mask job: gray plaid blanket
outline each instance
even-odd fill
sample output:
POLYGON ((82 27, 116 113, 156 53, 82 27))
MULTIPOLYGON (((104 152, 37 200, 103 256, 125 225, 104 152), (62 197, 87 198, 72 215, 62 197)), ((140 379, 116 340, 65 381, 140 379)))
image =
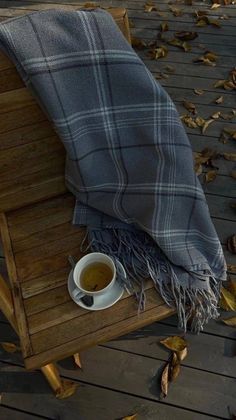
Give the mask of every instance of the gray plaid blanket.
POLYGON ((0 45, 15 63, 25 83, 34 93, 55 127, 67 151, 66 172, 65 176, 67 185, 77 198, 74 216, 74 223, 87 226, 91 250, 101 251, 119 259, 123 264, 128 274, 126 286, 138 296, 140 310, 145 306, 145 279, 151 277, 156 287, 167 304, 176 306, 181 327, 186 329, 187 320, 192 319, 192 330, 200 331, 205 322, 218 316, 217 306, 221 281, 226 278, 226 267, 222 249, 211 220, 204 195, 193 168, 192 150, 174 105, 168 95, 155 79, 125 39, 108 13, 100 9, 73 11, 53 10, 37 12, 3 22, 0 26, 0 45))

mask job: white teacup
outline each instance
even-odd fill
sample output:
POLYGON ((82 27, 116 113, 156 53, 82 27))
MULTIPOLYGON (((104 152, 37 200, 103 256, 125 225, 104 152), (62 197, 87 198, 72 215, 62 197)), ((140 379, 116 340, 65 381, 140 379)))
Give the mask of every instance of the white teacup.
POLYGON ((72 293, 73 297, 77 300, 85 296, 91 296, 96 297, 94 296, 102 295, 110 291, 114 284, 116 279, 116 268, 112 258, 107 255, 102 253, 95 252, 86 255, 79 260, 76 264, 73 271, 73 279, 76 286, 72 293), (81 275, 85 268, 90 265, 98 262, 105 264, 112 270, 112 276, 111 280, 107 286, 97 291, 91 291, 84 289, 81 283, 81 275))

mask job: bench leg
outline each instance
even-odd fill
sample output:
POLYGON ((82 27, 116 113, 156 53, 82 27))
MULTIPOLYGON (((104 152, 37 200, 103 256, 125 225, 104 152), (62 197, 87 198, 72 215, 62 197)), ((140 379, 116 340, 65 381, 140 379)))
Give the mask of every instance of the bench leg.
MULTIPOLYGON (((74 393, 77 387, 76 383, 66 380, 60 378, 59 372, 55 364, 52 363, 42 367, 41 370, 44 375, 58 398, 64 398, 68 397, 74 393)), ((18 333, 17 323, 15 318, 14 307, 11 292, 6 282, 0 274, 0 309, 8 320, 14 330, 18 333)))
POLYGON ((16 332, 18 332, 17 324, 15 316, 13 302, 11 292, 6 282, 0 274, 0 309, 8 320, 11 325, 16 332))
POLYGON ((64 379, 61 378, 57 367, 55 363, 51 363, 47 365, 46 365, 41 368, 41 370, 45 377, 55 393, 57 398, 62 399, 66 398, 74 394, 78 385, 75 382, 64 379))

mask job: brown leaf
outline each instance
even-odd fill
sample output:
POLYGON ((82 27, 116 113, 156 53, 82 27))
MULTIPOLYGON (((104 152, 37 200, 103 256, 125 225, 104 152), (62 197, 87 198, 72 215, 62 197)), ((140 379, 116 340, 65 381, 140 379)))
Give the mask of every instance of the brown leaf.
POLYGON ((164 398, 166 397, 168 393, 169 375, 169 371, 170 367, 169 363, 167 363, 162 373, 161 380, 161 388, 162 394, 164 398))
POLYGON ((213 66, 217 65, 216 64, 216 61, 218 57, 216 54, 210 51, 206 51, 203 56, 198 57, 198 58, 193 60, 194 63, 202 63, 206 65, 213 66))
POLYGON ((236 327, 236 316, 226 319, 222 319, 222 320, 225 324, 229 326, 233 326, 236 327))
POLYGON ((215 119, 210 119, 208 120, 204 123, 204 124, 202 128, 202 134, 204 134, 208 127, 214 120, 215 119))
POLYGON ((190 116, 186 114, 181 116, 181 120, 190 128, 196 128, 198 127, 196 123, 191 116, 190 116))
POLYGON ((173 351, 178 352, 183 350, 186 348, 187 344, 186 340, 182 337, 178 336, 171 336, 159 342, 169 349, 173 351))
POLYGON ((221 27, 221 22, 220 24, 219 19, 209 19, 208 17, 208 24, 219 28, 221 27))
POLYGON ((15 344, 10 342, 2 342, 0 343, 2 347, 4 350, 5 351, 9 353, 13 353, 17 351, 21 351, 21 348, 15 344))
POLYGON ((164 68, 166 72, 171 73, 175 73, 175 68, 172 66, 170 65, 166 65, 168 66, 164 66, 166 67, 164 68))
POLYGON ((236 153, 223 153, 223 157, 227 160, 232 161, 236 161, 236 153))
POLYGON ((136 48, 141 50, 142 49, 146 48, 147 46, 147 45, 144 41, 140 39, 135 37, 131 37, 131 40, 132 46, 136 48))
POLYGON ((199 95, 199 96, 204 94, 204 90, 200 89, 194 89, 194 93, 197 95, 199 95))
POLYGON ((86 8, 94 8, 101 7, 99 5, 93 2, 88 2, 84 4, 83 7, 86 8))
MULTIPOLYGON (((227 248, 232 254, 236 254, 236 235, 233 235, 227 238, 227 248)), ((235 294, 235 296, 236 298, 236 293, 235 293, 234 292, 236 292, 233 288, 233 294, 235 294)), ((236 170, 235 172, 235 180, 236 178, 236 170)), ((229 290, 231 291, 230 288, 229 290)))
POLYGON ((209 13, 205 10, 197 10, 196 9, 195 14, 197 18, 204 17, 209 13))
MULTIPOLYGON (((233 272, 233 273, 235 272, 236 274, 236 265, 232 264, 228 265, 227 264, 227 269, 229 272, 233 272)), ((236 208, 236 203, 234 203, 232 204, 231 205, 232 208, 236 208)))
POLYGON ((59 399, 64 399, 74 394, 78 386, 78 384, 74 382, 68 380, 62 379, 62 386, 57 390, 56 391, 56 397, 59 399))
POLYGON ((137 419, 137 415, 138 415, 136 412, 135 414, 123 417, 122 420, 136 420, 137 419))
POLYGON ((223 128, 223 132, 224 132, 231 137, 236 140, 236 129, 231 129, 227 127, 225 127, 223 128))
POLYGON ((205 175, 205 182, 208 183, 213 181, 213 179, 214 181, 217 175, 217 171, 216 170, 212 170, 208 172, 205 175))
POLYGON ((216 61, 218 57, 218 55, 210 51, 206 51, 204 55, 205 57, 206 58, 210 60, 211 61, 216 61))
POLYGON ((157 8, 152 1, 149 1, 145 3, 144 7, 144 11, 150 13, 148 12, 157 11, 157 8))
POLYGON ((155 75, 155 77, 157 80, 165 79, 169 78, 169 75, 162 72, 158 73, 155 75))
POLYGON ((195 121, 198 127, 203 127, 205 123, 206 120, 201 117, 197 116, 199 117, 196 117, 195 121))
POLYGON ((236 311, 236 299, 234 295, 229 291, 223 287, 221 287, 221 292, 220 307, 225 310, 228 311, 236 311))
POLYGON ((177 353, 177 354, 179 361, 182 361, 186 358, 187 354, 187 347, 185 347, 185 348, 177 353))
POLYGON ((216 8, 221 7, 221 4, 217 3, 213 3, 211 7, 211 9, 218 9, 216 8))
POLYGON ((221 96, 219 97, 215 100, 216 105, 217 104, 219 104, 223 103, 223 99, 224 100, 223 96, 221 96))
POLYGON ((148 52, 149 55, 151 59, 159 59, 167 56, 168 52, 168 50, 166 46, 162 45, 158 46, 160 47, 154 48, 148 52))
POLYGON ((208 22, 207 20, 201 18, 201 19, 198 20, 196 24, 196 26, 201 27, 207 26, 208 22))
POLYGON ((75 364, 81 369, 82 369, 82 363, 81 365, 80 354, 78 353, 76 353, 73 355, 75 364))
POLYGON ((235 115, 231 110, 231 114, 229 114, 221 113, 221 118, 225 120, 232 120, 235 116, 235 115))
POLYGON ((185 40, 182 44, 182 47, 185 52, 191 51, 192 48, 190 44, 188 44, 185 40))
POLYGON ((179 376, 180 370, 180 364, 179 362, 174 364, 170 367, 170 381, 172 381, 177 380, 175 379, 179 376))
POLYGON ((232 171, 231 172, 230 174, 232 178, 236 179, 236 170, 232 171))
POLYGON ((162 22, 160 26, 160 30, 163 32, 165 32, 169 30, 168 23, 166 22, 162 22))
POLYGON ((170 7, 169 5, 169 8, 172 12, 174 16, 179 17, 177 16, 182 16, 183 14, 183 13, 182 9, 176 8, 176 7, 171 5, 170 7))
POLYGON ((196 32, 184 31, 180 31, 175 33, 175 37, 183 41, 194 40, 197 36, 198 38, 198 34, 196 32))
POLYGON ((236 280, 233 280, 231 278, 228 284, 228 288, 231 293, 232 293, 235 298, 236 298, 236 280))
POLYGON ((211 115, 211 118, 216 119, 218 119, 220 117, 221 113, 220 111, 217 112, 211 115))
POLYGON ((193 114, 196 114, 196 108, 194 104, 185 100, 183 102, 183 106, 190 112, 193 114))

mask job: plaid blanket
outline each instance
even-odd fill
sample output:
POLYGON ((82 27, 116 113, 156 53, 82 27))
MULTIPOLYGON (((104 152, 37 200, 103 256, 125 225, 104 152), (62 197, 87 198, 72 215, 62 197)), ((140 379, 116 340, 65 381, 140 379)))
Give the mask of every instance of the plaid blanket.
POLYGON ((101 251, 119 259, 125 267, 128 274, 126 286, 137 294, 140 310, 145 306, 145 279, 151 277, 156 287, 167 304, 176 306, 181 327, 185 329, 188 319, 192 318, 192 330, 200 331, 205 322, 218 316, 217 306, 220 283, 226 276, 226 267, 222 249, 211 220, 203 192, 193 168, 192 150, 174 105, 168 95, 155 79, 125 39, 108 13, 101 9, 76 11, 52 10, 37 12, 3 22, 0 26, 0 46, 12 59, 26 84, 33 92, 52 122, 67 151, 66 171, 65 176, 67 185, 77 198, 74 216, 74 223, 87 226, 91 249, 101 251))

